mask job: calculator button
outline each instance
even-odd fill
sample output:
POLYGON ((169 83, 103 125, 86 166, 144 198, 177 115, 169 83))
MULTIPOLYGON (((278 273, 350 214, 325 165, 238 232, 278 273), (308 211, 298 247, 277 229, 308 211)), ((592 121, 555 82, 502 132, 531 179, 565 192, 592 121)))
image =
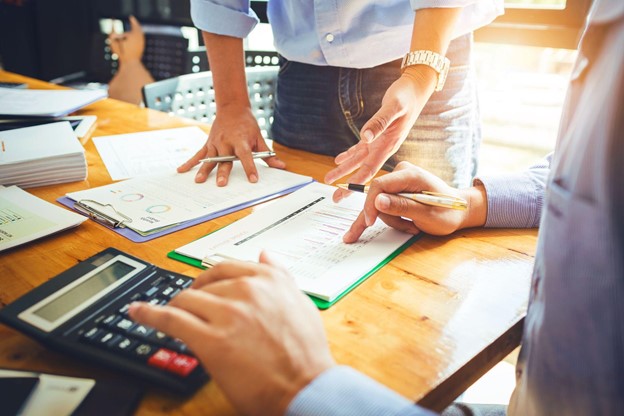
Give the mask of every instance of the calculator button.
POLYGON ((111 347, 117 350, 124 352, 129 352, 135 349, 139 343, 136 341, 126 337, 121 337, 117 342, 113 343, 110 344, 111 347))
POLYGON ((101 326, 110 327, 108 328, 114 327, 121 318, 119 315, 117 315, 113 314, 108 316, 100 322, 101 326))
POLYGON ((117 335, 117 334, 110 332, 104 332, 101 337, 97 339, 95 339, 96 343, 101 344, 107 344, 112 341, 114 341, 114 339, 117 335))
POLYGON ((162 299, 158 298, 151 298, 148 303, 152 305, 158 306, 159 305, 163 305, 167 303, 167 300, 162 299))
POLYGON ((85 340, 89 341, 93 341, 98 338, 103 331, 97 327, 93 327, 87 331, 82 334, 82 338, 85 340))
POLYGON ((156 294, 160 289, 156 286, 152 287, 145 292, 145 296, 149 298, 156 294))
POLYGON ((175 351, 182 353, 187 353, 190 351, 189 350, 185 343, 178 339, 172 339, 168 342, 167 347, 175 351))
POLYGON ((164 348, 160 348, 162 349, 157 350, 155 354, 151 356, 148 360, 148 364, 152 366, 157 368, 166 369, 172 360, 178 355, 176 352, 164 348))
POLYGON ((121 330, 124 331, 128 331, 135 325, 133 321, 124 318, 124 319, 119 320, 115 325, 116 328, 121 330))
POLYGON ((154 331, 154 329, 143 325, 137 325, 129 332, 133 335, 138 337, 145 338, 149 337, 154 331))
POLYGON ((119 314, 124 315, 122 316, 127 316, 128 314, 129 309, 130 305, 131 304, 127 303, 118 310, 119 314))
POLYGON ((149 342, 153 342, 159 345, 166 346, 168 347, 171 338, 164 333, 160 331, 154 331, 146 337, 149 342))
POLYGON ((198 360, 193 357, 181 354, 178 354, 170 361, 166 368, 169 371, 179 375, 185 377, 191 373, 199 364, 198 360))
POLYGON ((170 298, 174 296, 174 292, 176 294, 181 290, 168 285, 160 294, 160 296, 166 298, 170 298))
POLYGON ((151 356, 155 349, 155 347, 149 344, 141 343, 143 344, 138 345, 133 351, 134 355, 140 358, 144 358, 146 359, 150 356, 151 356))

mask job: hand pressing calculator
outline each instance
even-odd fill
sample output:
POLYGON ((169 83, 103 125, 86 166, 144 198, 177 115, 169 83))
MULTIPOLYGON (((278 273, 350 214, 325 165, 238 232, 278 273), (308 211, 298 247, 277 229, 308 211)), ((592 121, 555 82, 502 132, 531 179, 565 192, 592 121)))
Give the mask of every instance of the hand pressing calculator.
POLYGON ((137 376, 179 393, 188 394, 194 391, 208 380, 208 376, 195 357, 182 342, 152 328, 135 323, 128 317, 128 308, 133 301, 140 300, 155 304, 165 304, 183 289, 191 285, 193 278, 162 269, 113 248, 108 248, 58 275, 0 310, 0 321, 36 339, 52 348, 137 376))

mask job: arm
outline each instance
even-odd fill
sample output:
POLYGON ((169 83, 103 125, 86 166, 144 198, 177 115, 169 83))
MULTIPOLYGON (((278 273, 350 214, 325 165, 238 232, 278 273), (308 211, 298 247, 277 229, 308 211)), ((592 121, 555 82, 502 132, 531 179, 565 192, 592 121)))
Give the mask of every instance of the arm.
POLYGON ((355 242, 368 226, 372 225, 379 216, 386 224, 403 231, 416 234, 421 231, 435 235, 447 235, 461 229, 475 227, 504 227, 525 228, 538 227, 552 157, 551 153, 546 158, 522 173, 480 178, 475 179, 473 187, 462 189, 457 189, 449 186, 439 178, 425 170, 405 162, 399 163, 394 172, 374 179, 371 183, 363 210, 342 239, 348 243, 355 242), (438 192, 460 197, 468 201, 468 208, 463 211, 429 206, 395 195, 401 192, 420 192, 424 190, 438 192))
POLYGON ((191 288, 181 292, 166 306, 154 306, 143 303, 133 303, 130 308, 131 317, 141 323, 158 328, 171 336, 182 339, 197 356, 239 413, 243 414, 280 415, 286 412, 293 415, 316 414, 322 409, 335 414, 352 415, 405 414, 410 411, 423 415, 427 413, 399 395, 346 367, 337 367, 331 356, 319 312, 311 301, 298 289, 292 277, 264 253, 260 257, 260 263, 240 262, 222 263, 200 274, 191 288))
MULTIPOLYGON (((265 151, 270 150, 260 133, 260 129, 252 112, 246 80, 242 38, 252 29, 255 22, 252 17, 242 11, 245 7, 249 8, 248 2, 235 2, 234 9, 221 5, 216 5, 210 2, 192 1, 192 16, 196 25, 203 29, 202 35, 207 49, 208 60, 213 77, 216 107, 216 118, 211 128, 207 142, 194 156, 178 168, 178 172, 185 172, 197 165, 202 158, 224 155, 236 155, 240 160, 250 182, 258 182, 258 173, 251 155, 252 151, 265 151)), ((232 167, 232 162, 218 163, 217 186, 226 186, 232 167)), ((196 175, 195 182, 204 182, 217 163, 202 163, 196 175)), ((285 164, 276 157, 264 159, 270 167, 284 168, 285 164)))
POLYGON ((112 51, 118 56, 119 66, 118 70, 109 83, 108 91, 109 97, 135 104, 140 104, 142 100, 141 90, 144 85, 154 82, 153 78, 141 61, 145 45, 145 38, 140 24, 134 16, 130 16, 131 31, 121 34, 111 33, 108 39, 110 43, 112 51))
MULTIPOLYGON (((376 174, 388 158, 398 150, 434 90, 438 74, 426 64, 407 67, 402 74, 389 88, 383 98, 381 108, 361 129, 359 143, 336 157, 335 161, 338 166, 325 175, 325 182, 330 183, 357 170, 357 171, 348 181, 354 183, 366 183, 376 174)), ((453 30, 462 8, 429 8, 417 10, 415 16, 410 50, 430 50, 444 55, 452 38, 453 30)))

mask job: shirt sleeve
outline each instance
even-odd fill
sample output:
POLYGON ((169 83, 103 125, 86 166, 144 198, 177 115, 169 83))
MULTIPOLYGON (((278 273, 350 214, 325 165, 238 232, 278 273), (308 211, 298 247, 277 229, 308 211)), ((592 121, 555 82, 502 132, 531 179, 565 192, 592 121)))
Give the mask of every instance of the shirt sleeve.
POLYGON ((356 371, 349 367, 343 366, 337 366, 325 371, 298 393, 290 404, 286 412, 286 416, 303 416, 307 415, 324 416, 427 416, 434 414, 429 411, 416 405, 393 391, 356 371))
POLYGON ((191 17, 195 26, 204 31, 211 33, 241 38, 245 38, 253 29, 259 21, 258 17, 250 7, 248 0, 191 0, 191 17))
POLYGON ((477 177, 474 182, 483 184, 486 191, 488 208, 485 227, 494 228, 533 228, 539 225, 553 153, 550 153, 547 157, 524 172, 516 174, 511 174, 492 176, 477 177))
POLYGON ((431 8, 449 8, 462 7, 463 9, 456 24, 453 34, 453 39, 460 36, 473 31, 490 23, 498 16, 504 14, 504 0, 410 0, 411 8, 416 11, 420 9, 431 8))

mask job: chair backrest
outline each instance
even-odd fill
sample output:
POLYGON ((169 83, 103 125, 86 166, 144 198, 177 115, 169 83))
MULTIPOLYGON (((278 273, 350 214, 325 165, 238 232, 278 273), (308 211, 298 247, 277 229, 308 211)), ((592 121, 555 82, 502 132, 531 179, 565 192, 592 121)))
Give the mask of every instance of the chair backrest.
MULTIPOLYGON (((147 108, 163 111, 173 115, 190 118, 203 122, 213 123, 216 113, 216 108, 213 85, 212 75, 210 71, 200 73, 184 75, 151 83, 142 88, 144 103, 147 108)), ((269 130, 273 116, 273 106, 278 68, 277 66, 247 67, 246 72, 249 94, 253 112, 257 120, 264 138, 269 138, 269 130)))

